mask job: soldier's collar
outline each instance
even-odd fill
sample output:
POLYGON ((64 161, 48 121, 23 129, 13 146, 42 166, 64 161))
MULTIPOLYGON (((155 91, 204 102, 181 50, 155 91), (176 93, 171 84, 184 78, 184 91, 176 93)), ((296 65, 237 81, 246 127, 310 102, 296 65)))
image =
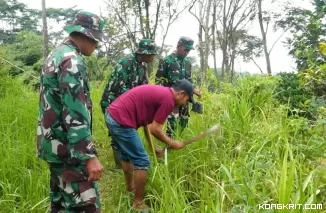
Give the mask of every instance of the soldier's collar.
POLYGON ((68 45, 74 46, 76 50, 80 55, 81 53, 81 52, 77 45, 71 40, 69 38, 65 38, 63 42, 63 44, 68 45))

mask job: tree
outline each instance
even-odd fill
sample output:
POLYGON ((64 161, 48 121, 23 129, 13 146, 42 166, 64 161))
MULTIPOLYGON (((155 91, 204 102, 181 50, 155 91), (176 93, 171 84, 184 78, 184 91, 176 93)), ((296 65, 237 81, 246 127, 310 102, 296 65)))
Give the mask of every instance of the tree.
POLYGON ((216 0, 214 1, 214 5, 212 5, 212 0, 197 0, 193 2, 193 3, 189 8, 189 12, 197 19, 199 28, 198 31, 198 42, 197 49, 199 50, 200 64, 201 75, 200 79, 204 79, 205 76, 208 69, 208 58, 210 54, 210 46, 211 42, 210 41, 211 37, 214 32, 212 32, 212 29, 215 28, 214 20, 212 20, 211 15, 212 6, 216 7, 217 5, 216 0))
POLYGON ((248 62, 252 61, 257 67, 260 71, 262 75, 263 74, 263 70, 262 69, 257 63, 254 58, 258 58, 262 56, 263 50, 262 40, 256 36, 248 35, 247 32, 243 32, 243 34, 240 38, 239 42, 239 46, 237 49, 238 55, 242 56, 244 62, 248 62))
POLYGON ((326 9, 325 2, 320 0, 314 0, 313 4, 315 8, 311 12, 311 10, 304 9, 296 7, 292 7, 288 8, 285 16, 277 22, 278 26, 284 29, 290 29, 291 36, 287 38, 286 43, 290 50, 289 54, 293 56, 296 61, 298 72, 302 71, 309 68, 309 60, 312 60, 320 64, 326 63, 325 62, 319 51, 319 46, 320 42, 325 41, 323 37, 326 32, 326 24, 322 22, 326 16, 326 9))
POLYGON ((255 0, 230 0, 232 1, 223 0, 222 9, 223 12, 217 17, 217 21, 221 24, 217 31, 217 38, 220 48, 222 52, 222 67, 221 65, 222 73, 222 79, 227 71, 230 75, 232 80, 234 73, 234 66, 235 60, 237 53, 237 46, 239 43, 238 41, 240 40, 239 36, 244 35, 244 33, 240 33, 247 31, 248 24, 254 20, 256 7, 255 6, 255 0))
MULTIPOLYGON (((267 40, 267 35, 269 28, 270 24, 274 23, 273 31, 275 32, 278 30, 277 21, 276 19, 280 17, 281 16, 278 11, 277 13, 273 11, 267 11, 263 10, 263 2, 268 2, 265 0, 257 0, 257 10, 258 8, 257 15, 258 19, 257 19, 259 24, 262 37, 262 42, 264 53, 266 63, 266 67, 268 75, 272 75, 272 71, 270 59, 270 55, 275 45, 282 37, 288 30, 290 28, 283 28, 282 32, 274 42, 271 47, 272 48, 268 49, 267 40)), ((269 1, 270 5, 272 5, 278 3, 274 0, 270 0, 272 1, 269 1)), ((280 6, 276 8, 280 8, 282 6, 280 6)), ((274 8, 272 7, 270 6, 270 8, 274 8)))
MULTIPOLYGON (((110 0, 106 1, 108 8, 109 14, 109 20, 116 20, 119 26, 123 28, 120 31, 119 40, 126 38, 129 44, 127 46, 130 50, 135 51, 137 47, 138 40, 141 38, 149 38, 155 40, 157 40, 158 35, 162 35, 161 52, 164 45, 165 39, 170 26, 177 20, 180 15, 189 5, 186 0, 185 0, 183 5, 181 5, 181 0, 174 1, 166 0, 158 0, 154 1, 144 0, 124 0, 120 1, 110 0)), ((153 69, 153 64, 149 64, 148 69, 150 75, 153 69)))
POLYGON ((0 44, 14 43, 17 35, 20 31, 24 30, 28 31, 32 31, 38 34, 41 34, 38 30, 39 22, 39 17, 40 13, 38 10, 28 9, 26 5, 22 3, 20 3, 16 0, 9 0, 5 1, 0 1, 0 23, 3 27, 0 30, 0 44))
POLYGON ((55 23, 61 26, 61 30, 51 30, 51 24, 48 29, 49 33, 49 42, 50 42, 55 46, 63 39, 63 35, 64 35, 62 26, 67 26, 65 25, 73 24, 74 19, 76 15, 80 10, 74 8, 76 6, 69 8, 47 8, 47 11, 46 9, 48 23, 55 23))
POLYGON ((43 58, 45 59, 47 56, 49 52, 48 42, 49 42, 47 26, 46 10, 45 1, 46 0, 42 0, 42 15, 43 27, 42 32, 43 30, 43 58))
POLYGON ((42 53, 42 36, 38 35, 33 32, 27 31, 22 31, 18 33, 16 38, 16 42, 12 44, 8 44, 5 46, 6 52, 6 56, 11 60, 17 61, 21 61, 22 62, 24 66, 31 66, 41 59, 43 54, 42 53))

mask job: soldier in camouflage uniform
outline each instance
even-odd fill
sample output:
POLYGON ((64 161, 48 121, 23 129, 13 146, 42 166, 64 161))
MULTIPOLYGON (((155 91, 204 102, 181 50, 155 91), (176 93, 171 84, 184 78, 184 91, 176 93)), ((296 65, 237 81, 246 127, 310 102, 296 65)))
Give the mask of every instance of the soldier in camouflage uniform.
MULTIPOLYGON (((108 79, 108 82, 104 90, 100 104, 103 114, 105 114, 105 109, 118 97, 125 92, 139 85, 148 84, 147 74, 146 72, 147 64, 153 61, 154 57, 157 53, 157 47, 154 42, 150 39, 143 39, 139 41, 137 52, 132 53, 127 55, 120 59, 115 68, 113 72, 108 79)), ((116 168, 121 169, 120 153, 118 149, 114 140, 111 140, 111 145, 113 152, 116 168)))
MULTIPOLYGON (((190 59, 186 57, 193 48, 194 41, 187 37, 180 37, 177 45, 177 49, 171 54, 166 57, 162 60, 160 60, 159 66, 156 75, 156 84, 171 87, 177 80, 182 79, 186 79, 193 83, 191 77, 191 69, 192 67, 190 59)), ((178 124, 180 125, 182 130, 186 127, 188 123, 189 113, 189 103, 183 106, 175 109, 168 117, 167 134, 169 137, 173 137, 173 134, 176 130, 178 124)), ((201 95, 199 89, 194 89, 194 94, 200 97, 201 95)))
POLYGON ((90 56, 97 46, 99 41, 104 41, 107 39, 103 34, 104 21, 100 19, 97 15, 84 11, 82 11, 77 14, 73 25, 65 27, 65 29, 69 35, 60 45, 53 50, 45 60, 40 78, 40 95, 39 112, 37 134, 37 145, 38 157, 48 162, 50 173, 50 191, 51 213, 67 212, 72 213, 100 213, 100 202, 98 186, 96 182, 101 176, 103 168, 97 158, 97 153, 91 138, 92 106, 90 95, 90 88, 86 70, 86 65, 82 55, 90 56))

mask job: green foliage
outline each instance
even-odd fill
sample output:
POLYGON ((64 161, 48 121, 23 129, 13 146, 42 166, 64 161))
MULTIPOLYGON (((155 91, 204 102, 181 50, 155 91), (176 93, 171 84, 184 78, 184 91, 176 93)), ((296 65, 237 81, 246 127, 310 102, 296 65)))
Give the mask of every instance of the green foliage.
MULTIPOLYGON (((259 75, 254 75, 252 76, 244 76, 235 80, 232 84, 222 84, 223 92, 232 95, 234 99, 236 97, 235 101, 245 101, 248 108, 255 111, 266 108, 264 105, 273 105, 275 100, 271 97, 275 89, 277 79, 273 77, 263 77, 259 75)), ((236 104, 235 102, 236 107, 240 103, 236 104)))
POLYGON ((287 13, 287 17, 281 21, 278 22, 278 26, 282 27, 285 29, 291 28, 290 32, 292 33, 292 37, 287 39, 287 43, 290 48, 289 54, 295 58, 297 66, 298 71, 300 72, 310 67, 311 60, 319 65, 325 63, 325 57, 319 53, 319 43, 323 41, 323 37, 326 32, 326 26, 323 21, 326 15, 326 8, 325 3, 321 3, 321 0, 316 0, 312 2, 315 7, 314 11, 298 8, 290 8, 287 13))
MULTIPOLYGON (((300 204, 309 203, 322 203, 326 196, 322 191, 325 184, 325 169, 320 167, 319 157, 324 157, 325 141, 323 134, 322 124, 310 125, 307 119, 288 117, 286 108, 276 104, 272 94, 278 78, 272 77, 249 76, 237 79, 234 84, 222 83, 223 92, 211 94, 206 87, 201 88, 203 95, 201 101, 204 106, 204 114, 191 114, 189 126, 177 139, 182 140, 192 137, 219 122, 221 131, 215 135, 204 138, 188 146, 184 150, 168 151, 167 166, 160 159, 157 165, 148 145, 144 143, 152 161, 146 189, 146 199, 157 213, 174 212, 259 212, 257 204, 268 203, 300 204)), ((38 101, 37 94, 25 88, 19 80, 6 77, 0 79, 0 115, 2 119, 0 126, 1 131, 0 138, 2 148, 0 152, 0 203, 2 212, 41 213, 48 211, 49 205, 48 195, 49 179, 47 165, 35 156, 35 148, 36 122, 38 101)), ((92 82, 92 99, 94 104, 93 119, 93 137, 98 149, 100 161, 106 169, 99 182, 103 212, 129 212, 132 197, 125 192, 125 184, 122 172, 108 169, 114 165, 110 149, 108 149, 109 140, 102 112, 98 104, 105 84, 103 82, 97 86, 92 82)), ((144 136, 141 129, 139 132, 144 142, 144 136)), ((316 213, 320 210, 311 210, 310 213, 316 213)), ((295 213, 295 210, 289 210, 288 213, 295 213)))
POLYGON ((206 77, 205 84, 211 92, 216 91, 219 85, 219 83, 217 77, 212 68, 209 68, 206 73, 205 79, 206 77))
POLYGON ((324 96, 326 91, 325 78, 326 80, 326 63, 320 63, 320 61, 315 61, 313 55, 308 53, 312 52, 310 51, 318 52, 319 56, 319 58, 324 59, 325 59, 326 53, 325 48, 326 50, 326 43, 322 42, 319 47, 315 50, 312 50, 312 48, 307 48, 306 56, 307 60, 307 63, 308 67, 304 70, 302 70, 299 74, 301 80, 301 84, 316 96, 319 97, 324 96))
POLYGON ((1 117, 0 128, 1 133, 0 138, 1 147, 0 154, 1 167, 0 174, 0 212, 33 212, 37 213, 46 212, 48 205, 48 189, 46 185, 49 181, 47 169, 47 164, 38 160, 35 153, 35 141, 37 121, 37 108, 38 96, 29 89, 25 87, 19 79, 13 79, 7 75, 0 78, 0 113, 1 117))
POLYGON ((99 58, 94 54, 92 54, 92 55, 88 57, 84 57, 86 63, 88 76, 90 80, 103 80, 105 79, 108 72, 110 72, 111 66, 110 67, 106 59, 107 58, 101 57, 103 58, 99 58))
POLYGON ((300 86, 300 80, 297 74, 295 73, 281 73, 283 72, 276 74, 279 78, 275 91, 274 95, 276 100, 281 104, 287 105, 289 107, 290 111, 291 114, 295 114, 299 115, 306 116, 310 115, 311 111, 311 107, 310 102, 311 104, 312 93, 311 93, 305 88, 300 86))
POLYGON ((42 37, 32 32, 28 31, 22 31, 17 35, 17 39, 15 43, 6 45, 5 47, 6 49, 6 58, 21 62, 26 66, 31 66, 40 60, 42 57, 43 52, 42 51, 43 46, 42 45, 42 37))

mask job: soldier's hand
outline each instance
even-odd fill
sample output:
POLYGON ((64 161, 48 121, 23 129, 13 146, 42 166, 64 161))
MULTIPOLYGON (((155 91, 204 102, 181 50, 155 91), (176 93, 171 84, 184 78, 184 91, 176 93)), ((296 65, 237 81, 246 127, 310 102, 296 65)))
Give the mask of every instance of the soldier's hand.
POLYGON ((180 149, 184 148, 185 144, 179 141, 172 141, 174 142, 170 144, 170 148, 173 149, 180 149))
POLYGON ((194 95, 195 94, 199 97, 201 97, 201 93, 200 90, 196 89, 194 89, 193 93, 194 91, 194 95))
POLYGON ((89 175, 88 181, 96 181, 100 179, 102 174, 103 168, 103 167, 100 163, 96 157, 95 157, 86 161, 86 167, 88 171, 89 175))

